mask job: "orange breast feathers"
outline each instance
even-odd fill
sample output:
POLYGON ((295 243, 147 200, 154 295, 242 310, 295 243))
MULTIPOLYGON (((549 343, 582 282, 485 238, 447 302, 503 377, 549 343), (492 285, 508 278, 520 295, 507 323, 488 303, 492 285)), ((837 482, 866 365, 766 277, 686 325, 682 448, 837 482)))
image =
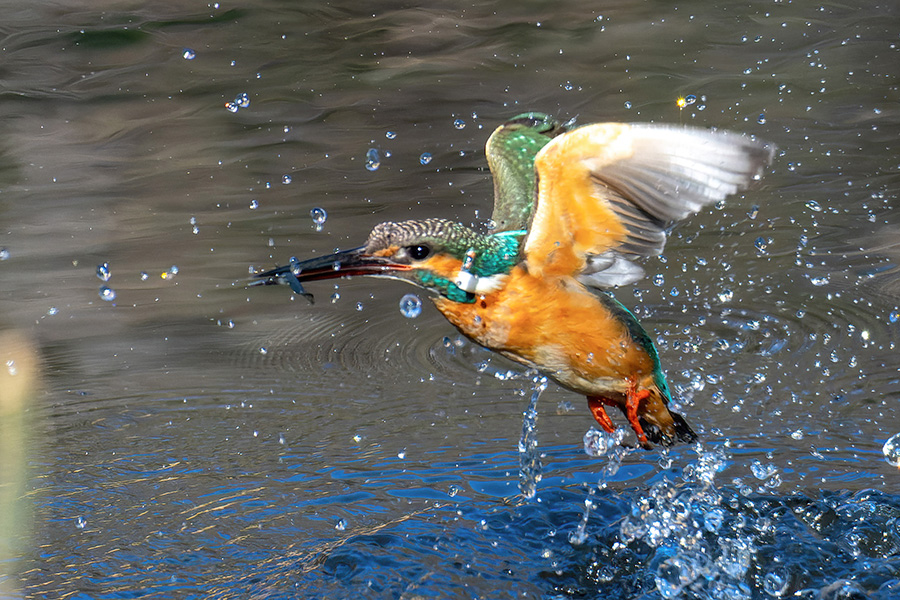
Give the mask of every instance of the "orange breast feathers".
POLYGON ((480 297, 473 304, 457 303, 444 298, 435 299, 436 306, 461 332, 478 343, 526 365, 540 369, 570 389, 584 393, 597 393, 597 387, 589 382, 614 379, 624 390, 627 378, 641 379, 652 374, 654 364, 646 352, 630 338, 625 325, 615 318, 599 299, 571 277, 534 277, 518 265, 513 270, 506 285, 499 291, 480 297))

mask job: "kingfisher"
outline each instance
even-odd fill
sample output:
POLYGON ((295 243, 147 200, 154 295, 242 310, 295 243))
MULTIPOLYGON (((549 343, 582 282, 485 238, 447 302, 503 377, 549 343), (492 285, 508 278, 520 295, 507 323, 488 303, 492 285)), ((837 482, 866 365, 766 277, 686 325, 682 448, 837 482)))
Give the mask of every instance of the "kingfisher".
POLYGON ((291 258, 289 264, 255 274, 253 285, 283 284, 312 301, 302 284, 310 281, 366 275, 401 280, 431 292, 435 306, 467 339, 545 375, 567 389, 585 396, 592 416, 607 433, 616 431, 606 407, 620 409, 642 447, 692 442, 698 437, 682 416, 669 409, 671 394, 654 343, 633 313, 613 297, 609 289, 634 283, 645 275, 639 259, 661 254, 670 228, 679 221, 748 187, 773 159, 775 146, 731 132, 655 124, 599 123, 577 127, 541 113, 528 112, 499 125, 486 142, 486 155, 494 186, 494 209, 486 230, 480 231, 450 220, 434 218, 377 224, 362 246, 303 261, 291 258))

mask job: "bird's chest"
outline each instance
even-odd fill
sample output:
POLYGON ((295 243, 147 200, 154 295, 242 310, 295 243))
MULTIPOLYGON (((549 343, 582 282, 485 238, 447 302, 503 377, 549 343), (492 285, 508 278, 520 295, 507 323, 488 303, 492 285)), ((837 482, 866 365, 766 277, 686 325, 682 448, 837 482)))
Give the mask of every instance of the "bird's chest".
POLYGON ((599 299, 570 278, 547 279, 530 277, 523 269, 515 268, 506 286, 495 293, 479 297, 471 304, 456 303, 445 299, 436 300, 437 307, 463 334, 480 344, 525 364, 550 373, 559 380, 581 379, 590 380, 621 377, 623 373, 650 372, 653 367, 647 353, 632 340, 626 328, 599 299))

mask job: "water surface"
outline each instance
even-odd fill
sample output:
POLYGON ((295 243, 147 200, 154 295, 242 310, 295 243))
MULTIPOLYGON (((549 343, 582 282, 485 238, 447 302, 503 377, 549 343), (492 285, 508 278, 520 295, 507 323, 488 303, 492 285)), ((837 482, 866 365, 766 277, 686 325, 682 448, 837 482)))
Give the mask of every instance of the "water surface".
POLYGON ((760 598, 900 598, 900 471, 881 456, 885 440, 900 432, 897 347, 900 342, 900 143, 900 11, 892 3, 698 2, 433 3, 429 5, 294 2, 4 4, 0 10, 0 260, 0 415, 0 597, 71 598, 175 597, 760 598), (244 288, 250 270, 358 244, 382 220, 438 216, 480 226, 490 217, 492 186, 482 148, 494 126, 527 109, 579 121, 651 121, 738 130, 778 144, 777 160, 758 186, 677 226, 662 257, 645 262, 648 278, 616 293, 654 335, 680 407, 703 441, 668 453, 629 452, 618 462, 586 456, 581 437, 594 424, 581 398, 551 385, 538 400, 538 437, 544 474, 531 501, 520 496, 518 442, 532 384, 515 366, 463 340, 426 301, 421 317, 404 319, 397 304, 411 289, 393 281, 342 281, 311 285, 315 306, 281 288, 244 288), (309 212, 316 207, 329 215, 319 232, 309 212), (378 150, 379 168, 366 169, 370 148, 378 150), (680 111, 674 100, 690 94, 697 100, 680 111))

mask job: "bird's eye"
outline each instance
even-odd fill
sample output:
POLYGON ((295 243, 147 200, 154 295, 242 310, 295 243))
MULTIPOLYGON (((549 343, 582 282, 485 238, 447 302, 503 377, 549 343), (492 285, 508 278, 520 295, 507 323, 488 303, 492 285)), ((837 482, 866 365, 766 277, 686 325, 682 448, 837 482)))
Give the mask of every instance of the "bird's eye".
POLYGON ((431 250, 428 246, 422 245, 417 245, 413 246, 408 246, 407 251, 410 257, 415 260, 424 260, 430 254, 431 250))

